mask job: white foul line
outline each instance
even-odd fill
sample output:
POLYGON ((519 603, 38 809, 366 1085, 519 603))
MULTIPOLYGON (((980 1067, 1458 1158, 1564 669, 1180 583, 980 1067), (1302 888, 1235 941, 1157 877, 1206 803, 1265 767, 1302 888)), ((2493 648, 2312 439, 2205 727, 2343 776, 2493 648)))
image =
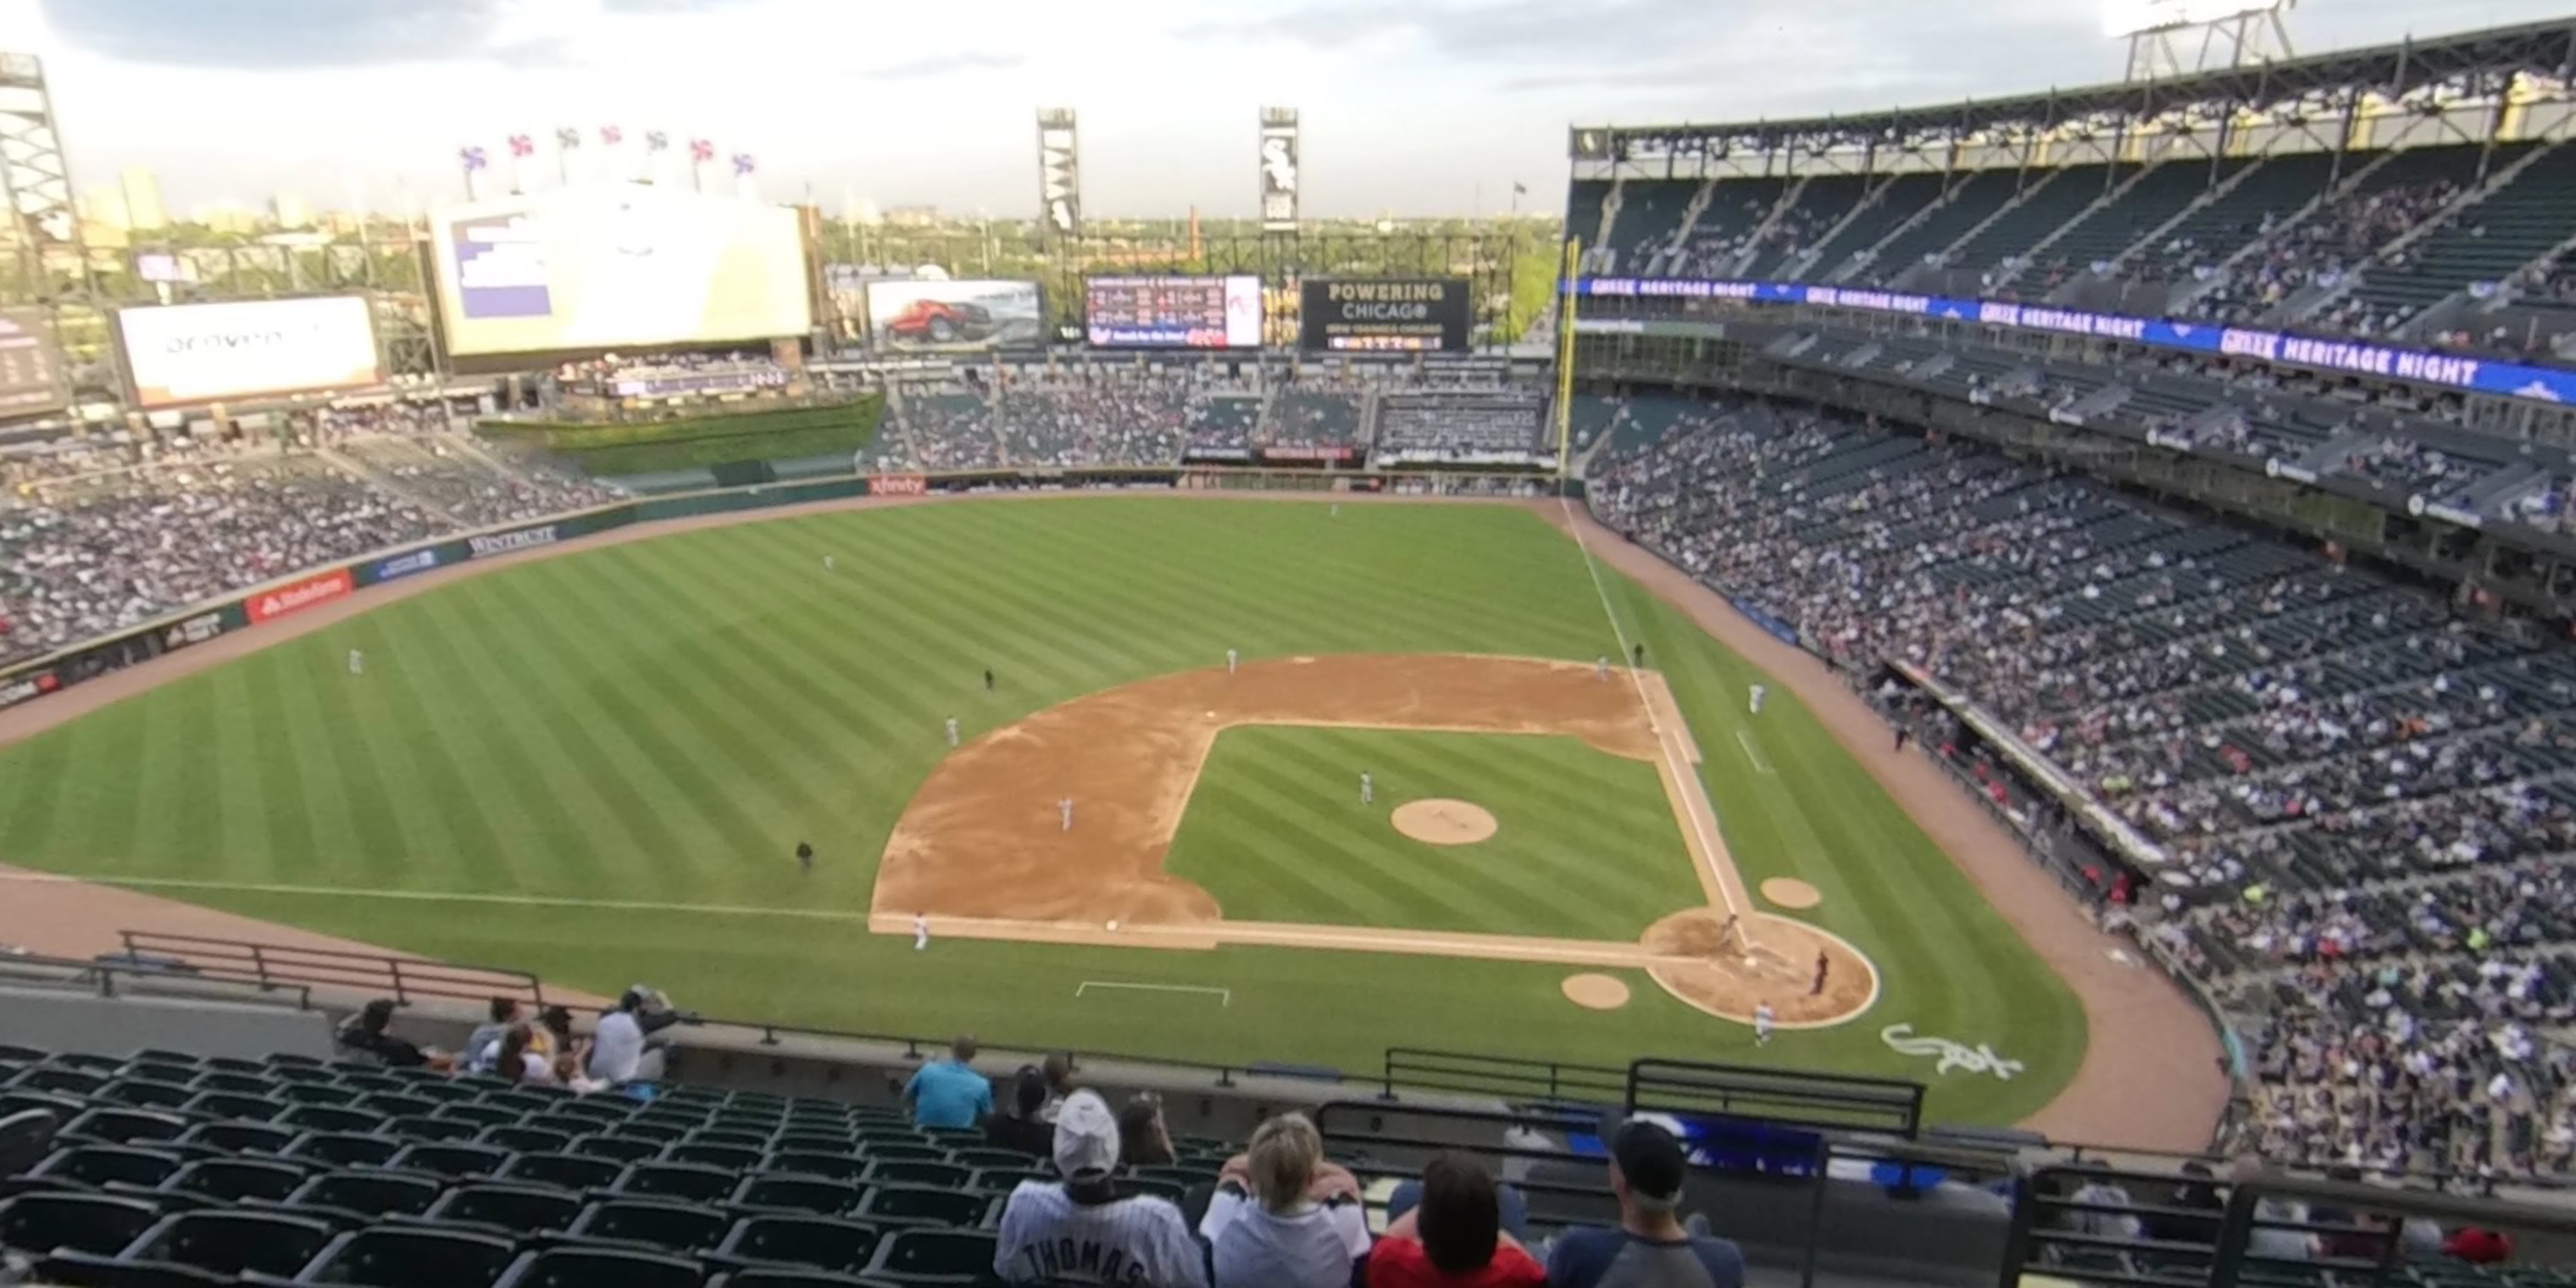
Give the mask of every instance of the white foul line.
POLYGON ((183 878, 136 877, 107 874, 77 876, 34 872, 0 872, 0 880, 36 884, 87 884, 143 890, 171 889, 440 903, 449 902, 643 912, 675 912, 741 916, 775 916, 842 921, 867 921, 867 911, 619 900, 522 894, 446 892, 244 882, 183 878))
MULTIPOLYGON (((1624 659, 1630 660, 1629 675, 1668 770, 1684 788, 1680 793, 1702 853, 1708 855, 1713 880, 1731 915, 1741 914, 1722 872, 1715 870, 1723 839, 1712 840, 1710 827, 1716 809, 1684 761, 1674 758, 1671 738, 1658 719, 1638 668, 1633 665, 1634 653, 1607 594, 1606 587, 1567 497, 1560 494, 1560 505, 1566 521, 1566 531, 1575 538, 1624 659), (1710 814, 1710 822, 1702 821, 1702 809, 1710 814)), ((1744 934, 1747 948, 1753 946, 1749 933, 1744 934)))
POLYGON ((1221 1008, 1230 1008, 1231 989, 1217 987, 1086 980, 1078 983, 1075 996, 1079 998, 1090 988, 1115 989, 1219 995, 1221 1008))
POLYGON ((1776 771, 1763 757, 1749 737, 1749 732, 1739 728, 1734 735, 1758 773, 1776 776, 1776 771))

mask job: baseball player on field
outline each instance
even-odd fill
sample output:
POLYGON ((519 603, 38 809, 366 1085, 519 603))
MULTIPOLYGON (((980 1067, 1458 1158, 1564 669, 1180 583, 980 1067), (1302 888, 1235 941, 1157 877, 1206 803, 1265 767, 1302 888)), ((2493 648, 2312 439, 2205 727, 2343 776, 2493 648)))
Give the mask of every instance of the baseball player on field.
POLYGON ((1766 1000, 1758 1003, 1753 1012, 1753 1020, 1757 1046, 1766 1045, 1771 1039, 1774 1027, 1775 1015, 1772 1006, 1766 1000))
POLYGON ((1373 805, 1374 795, 1373 777, 1369 772, 1363 771, 1359 776, 1360 799, 1364 806, 1373 805))
POLYGON ((1757 683, 1751 686, 1749 696, 1750 713, 1757 714, 1761 712, 1767 692, 1766 686, 1757 683))
POLYGON ((912 920, 912 927, 916 941, 915 945, 916 951, 926 950, 930 938, 927 919, 925 914, 917 912, 912 920))
POLYGON ((1236 674, 1239 664, 1239 655, 1237 650, 1233 648, 1228 648, 1225 655, 1229 675, 1236 674))
POLYGON ((347 662, 349 673, 353 675, 362 675, 364 668, 364 655, 361 650, 350 649, 347 656, 347 662))
POLYGON ((1069 832, 1073 824, 1074 814, 1074 801, 1069 795, 1060 799, 1058 803, 1062 831, 1069 832))
POLYGON ((1609 663, 1606 655, 1600 655, 1596 660, 1596 680, 1606 682, 1610 677, 1609 663))
POLYGON ((945 734, 948 746, 953 749, 960 745, 960 728, 958 719, 952 716, 945 720, 945 734))

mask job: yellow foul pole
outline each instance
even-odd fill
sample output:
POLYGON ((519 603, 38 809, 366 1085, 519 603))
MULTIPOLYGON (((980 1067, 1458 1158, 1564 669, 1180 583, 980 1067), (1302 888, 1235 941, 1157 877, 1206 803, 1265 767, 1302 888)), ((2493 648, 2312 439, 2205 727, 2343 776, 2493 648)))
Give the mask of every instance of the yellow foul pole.
POLYGON ((1559 444, 1558 476, 1561 482, 1567 477, 1571 467, 1570 436, 1571 402, 1575 346, 1576 297, 1572 289, 1579 260, 1580 238, 1570 236, 1564 243, 1559 282, 1561 307, 1558 338, 1556 415, 1559 444))

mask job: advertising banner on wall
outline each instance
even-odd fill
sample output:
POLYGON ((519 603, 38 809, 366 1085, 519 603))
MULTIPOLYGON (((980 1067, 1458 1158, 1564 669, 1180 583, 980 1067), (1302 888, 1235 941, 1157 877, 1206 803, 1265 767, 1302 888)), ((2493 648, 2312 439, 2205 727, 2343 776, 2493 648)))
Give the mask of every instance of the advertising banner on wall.
POLYGON ((0 417, 35 415, 60 409, 70 404, 70 386, 50 313, 41 307, 0 308, 0 417))
POLYGON ((1263 230, 1270 232, 1291 232, 1297 228, 1301 187, 1299 113, 1295 108, 1263 108, 1261 115, 1259 143, 1259 199, 1263 230))
POLYGON ((1254 275, 1217 277, 1093 277, 1086 281, 1086 332, 1089 345, 1101 348, 1167 348, 1256 349, 1261 345, 1263 304, 1260 280, 1254 275))
POLYGON ((357 295, 129 308, 117 311, 119 335, 139 405, 154 408, 298 393, 331 391, 382 384, 383 376, 367 300, 357 295))
POLYGON ((261 624, 294 614, 350 594, 356 586, 349 569, 339 568, 258 593, 242 602, 249 624, 261 624))
POLYGON ((1044 343, 1040 290, 1035 282, 998 280, 879 280, 866 284, 869 331, 874 347, 883 352, 959 352, 1044 343))
POLYGON ((1465 352, 1471 345, 1470 283, 1465 278, 1307 278, 1302 284, 1301 347, 1309 351, 1368 352, 1465 352))

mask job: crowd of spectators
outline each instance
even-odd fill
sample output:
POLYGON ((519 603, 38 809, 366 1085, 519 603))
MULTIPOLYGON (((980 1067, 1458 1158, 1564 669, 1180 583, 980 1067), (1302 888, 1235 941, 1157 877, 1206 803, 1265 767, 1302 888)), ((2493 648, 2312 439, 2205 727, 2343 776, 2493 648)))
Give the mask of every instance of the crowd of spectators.
POLYGON ((695 1015, 675 1009, 661 991, 638 983, 596 1017, 589 1035, 576 1034, 571 1010, 558 1004, 534 1012, 512 996, 491 998, 487 1021, 474 1027, 460 1048, 450 1051, 419 1045, 392 1030, 398 1004, 388 997, 371 1001, 337 1027, 333 1043, 341 1059, 396 1068, 423 1068, 460 1075, 487 1075, 512 1084, 560 1088, 585 1094, 662 1081, 671 1028, 698 1022, 695 1015))
POLYGON ((83 440, 64 448, 0 459, 0 662, 36 656, 155 619, 294 572, 457 531, 606 503, 616 491, 536 464, 513 470, 444 431, 448 416, 437 405, 386 404, 297 415, 271 428, 161 439, 83 440))
POLYGON ((2576 941, 2576 890, 2553 869, 2576 849, 2576 653, 2471 624, 2420 593, 2258 538, 2160 513, 2096 486, 1963 446, 1926 442, 1816 415, 1752 405, 1693 408, 1646 450, 1599 456, 1590 498, 1603 520, 1797 630, 1817 649, 1864 676, 1886 660, 1906 660, 1970 695, 2165 852, 2154 883, 2120 882, 2121 916, 2249 1015, 2263 1088, 2257 1129, 2287 1157, 2438 1169, 2565 1170, 2576 1133, 2568 1056, 2533 1036, 2576 1017, 2576 1001, 2547 947, 2576 941))
MULTIPOLYGON (((2251 323, 2301 290, 2312 285, 2328 285, 2381 259, 2384 247, 2429 219, 2459 197, 2461 186, 2447 178, 2343 193, 2325 202, 2314 213, 2279 230, 2266 230, 2253 251, 2210 273, 2208 284, 2187 309, 2189 315, 2234 323, 2251 323)), ((2377 320, 2339 305, 2337 317, 2308 320, 2308 325, 2369 333, 2384 329, 2377 320)))

